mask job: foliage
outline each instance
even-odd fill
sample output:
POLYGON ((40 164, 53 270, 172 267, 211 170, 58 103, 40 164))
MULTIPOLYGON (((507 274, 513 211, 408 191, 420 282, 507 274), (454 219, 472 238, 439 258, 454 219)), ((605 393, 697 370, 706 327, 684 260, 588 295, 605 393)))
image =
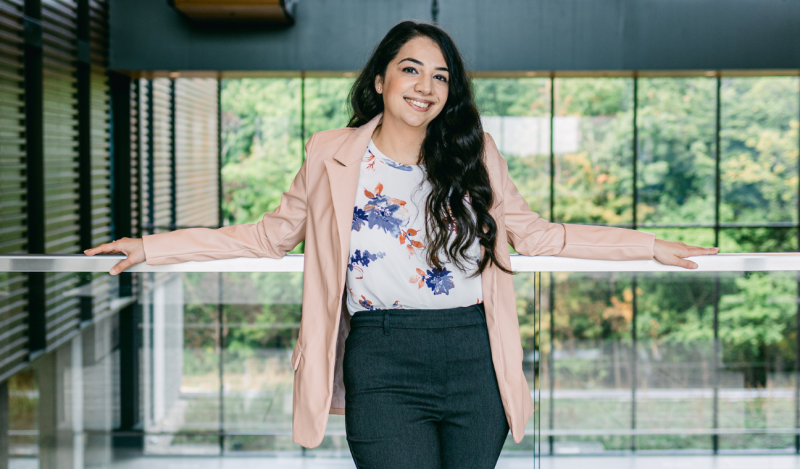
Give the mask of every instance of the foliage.
MULTIPOLYGON (((693 76, 689 78, 639 78, 636 86, 631 78, 556 78, 552 104, 549 78, 474 79, 477 101, 483 116, 515 116, 548 119, 553 108, 554 139, 568 138, 567 125, 578 120, 577 140, 553 154, 553 199, 551 205, 550 152, 537 150, 532 154, 504 153, 513 180, 533 210, 556 222, 636 226, 664 238, 705 246, 715 244, 717 79, 693 76), (634 210, 634 162, 638 203, 634 210), (634 102, 638 133, 634 148, 634 102)), ((544 377, 554 376, 556 388, 610 388, 631 386, 631 357, 637 357, 637 384, 646 387, 707 387, 713 378, 715 291, 720 295, 717 312, 721 383, 741 387, 773 386, 794 369, 794 355, 797 279, 791 276, 743 273, 721 278, 683 274, 643 275, 552 275, 552 305, 549 276, 521 275, 514 278, 522 342, 527 352, 540 345, 544 377), (553 354, 559 355, 553 371, 547 359, 553 354), (637 349, 633 350, 634 309, 637 349), (539 318, 542 343, 536 344, 539 318), (533 313, 541 306, 541 318, 533 313), (535 286, 544 294, 537 298, 535 286)), ((798 250, 796 224, 798 220, 798 77, 756 77, 721 79, 719 221, 724 224, 770 224, 774 226, 724 226, 718 233, 723 252, 788 251, 798 250)), ((303 161, 302 145, 313 132, 346 126, 349 78, 225 79, 222 94, 225 218, 229 223, 252 223, 275 208, 303 161)), ((296 329, 268 329, 268 324, 299 322, 299 300, 278 300, 284 290, 299 299, 300 281, 253 276, 248 284, 272 291, 253 304, 225 305, 227 320, 260 326, 226 330, 226 348, 236 355, 264 347, 291 347, 296 329)), ((669 440, 648 440, 647 447, 697 447, 696 440, 676 437, 669 440)), ((746 422, 767 426, 766 412, 758 403, 748 406, 746 422)), ((748 439, 731 440, 723 445, 751 444, 748 439)), ((624 446, 628 440, 617 438, 611 446, 624 446)), ((214 311, 207 311, 206 321, 213 321, 214 311)))

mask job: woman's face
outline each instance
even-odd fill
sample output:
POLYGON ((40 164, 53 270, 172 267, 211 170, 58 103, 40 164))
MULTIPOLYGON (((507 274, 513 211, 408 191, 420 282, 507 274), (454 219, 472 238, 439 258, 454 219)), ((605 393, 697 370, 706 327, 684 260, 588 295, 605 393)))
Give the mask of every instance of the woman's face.
POLYGON ((377 76, 375 84, 376 91, 383 95, 384 107, 384 118, 396 119, 412 127, 426 127, 441 111, 447 101, 449 86, 449 74, 444 57, 437 43, 427 37, 421 36, 410 40, 402 46, 397 55, 387 66, 385 77, 377 76))

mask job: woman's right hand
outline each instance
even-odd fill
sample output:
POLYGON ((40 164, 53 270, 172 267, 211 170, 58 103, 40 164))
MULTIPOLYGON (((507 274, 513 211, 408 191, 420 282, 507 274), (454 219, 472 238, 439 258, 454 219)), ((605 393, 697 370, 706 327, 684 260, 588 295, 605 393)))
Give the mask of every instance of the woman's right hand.
POLYGON ((122 238, 110 243, 106 243, 84 251, 85 254, 91 256, 97 254, 124 254, 128 257, 115 265, 109 272, 112 275, 117 275, 132 266, 140 263, 146 261, 142 238, 122 238))

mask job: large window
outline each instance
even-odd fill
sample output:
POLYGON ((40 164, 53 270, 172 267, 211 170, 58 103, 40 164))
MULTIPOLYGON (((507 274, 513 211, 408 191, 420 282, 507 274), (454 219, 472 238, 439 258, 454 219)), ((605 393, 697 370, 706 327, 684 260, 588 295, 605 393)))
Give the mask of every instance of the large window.
MULTIPOLYGON (((515 277, 526 372, 532 389, 537 388, 544 454, 619 451, 702 451, 795 449, 796 416, 797 279, 787 275, 743 275, 522 274, 515 277)), ((508 162, 510 175, 533 210, 552 221, 617 226, 654 232, 661 238, 708 246, 719 245, 724 252, 796 251, 798 232, 800 77, 685 77, 475 78, 473 82, 483 124, 508 162)), ((192 418, 182 423, 184 429, 223 430, 225 451, 286 450, 293 448, 289 437, 291 376, 282 357, 295 340, 300 308, 300 276, 184 276, 183 384, 192 418), (218 309, 211 298, 193 300, 195 291, 207 296, 220 281, 226 298, 218 309)), ((222 85, 224 213, 228 223, 254 222, 276 206, 304 159, 302 145, 313 132, 346 126, 349 118, 347 96, 353 77, 299 77, 227 80, 222 85)), ((343 419, 332 415, 322 451, 346 451, 343 419)), ((185 441, 214 446, 213 436, 185 441)), ((528 449, 509 444, 508 450, 528 449)))

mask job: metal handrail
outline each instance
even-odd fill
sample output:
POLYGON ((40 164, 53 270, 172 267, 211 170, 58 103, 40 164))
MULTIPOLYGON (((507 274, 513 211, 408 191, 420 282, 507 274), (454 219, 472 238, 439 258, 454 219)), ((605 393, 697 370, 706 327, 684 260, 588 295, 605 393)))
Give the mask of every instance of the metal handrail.
MULTIPOLYGON (((698 264, 698 269, 690 270, 679 267, 663 265, 654 260, 618 261, 594 260, 547 256, 532 256, 511 255, 511 268, 518 272, 684 272, 688 273, 707 272, 780 271, 800 271, 800 253, 766 253, 726 254, 693 257, 689 258, 698 264)), ((304 256, 300 254, 289 254, 280 259, 264 258, 239 258, 204 261, 196 261, 154 266, 143 263, 130 268, 130 272, 303 272, 304 256)), ((0 272, 106 272, 126 256, 120 255, 107 255, 87 256, 82 254, 66 255, 27 255, 0 255, 0 272)))

